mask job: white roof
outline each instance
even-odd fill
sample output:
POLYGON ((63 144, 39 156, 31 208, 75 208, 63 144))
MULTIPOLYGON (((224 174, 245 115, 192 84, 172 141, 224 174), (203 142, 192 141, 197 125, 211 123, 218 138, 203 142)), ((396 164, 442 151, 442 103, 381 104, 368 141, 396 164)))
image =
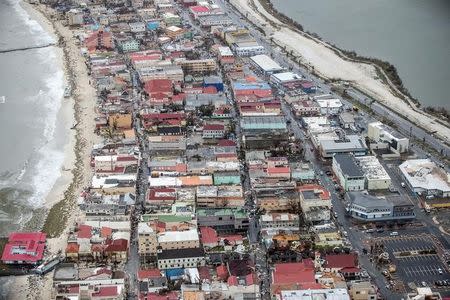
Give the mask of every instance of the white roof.
POLYGON ((351 300, 347 290, 348 289, 340 288, 338 289, 321 289, 299 290, 281 291, 281 298, 284 300, 315 300, 319 299, 336 300, 351 300))
POLYGON ((141 234, 152 233, 154 232, 153 228, 152 228, 148 225, 149 224, 145 222, 141 222, 139 223, 138 224, 138 233, 141 234))
POLYGON ((136 181, 136 174, 117 174, 115 175, 111 175, 106 177, 94 176, 93 175, 92 182, 92 188, 109 188, 117 186, 119 184, 116 182, 106 184, 105 181, 108 180, 132 181, 136 181))
POLYGON ((264 54, 260 54, 262 55, 256 55, 251 57, 251 60, 256 64, 262 69, 267 72, 272 71, 276 71, 284 69, 276 62, 268 56, 264 54))
POLYGON ((182 184, 180 179, 176 177, 161 177, 155 178, 149 177, 149 181, 150 187, 159 187, 164 186, 168 187, 181 186, 181 184, 182 184))
POLYGON ((233 56, 233 53, 230 48, 225 46, 226 47, 218 47, 218 52, 219 50, 220 55, 225 56, 233 56))
POLYGON ((302 78, 302 76, 292 72, 281 72, 283 73, 278 73, 271 75, 273 77, 277 79, 278 81, 283 82, 288 82, 293 80, 297 80, 302 78))
POLYGON ((399 166, 400 170, 413 189, 417 188, 427 190, 437 190, 446 193, 450 193, 450 175, 444 170, 440 168, 433 162, 429 159, 415 159, 411 160, 407 160, 399 166))
POLYGON ((378 157, 372 156, 361 156, 359 157, 355 157, 359 164, 366 177, 370 180, 370 179, 379 180, 389 180, 391 179, 389 175, 377 158, 378 157))
POLYGON ((197 230, 198 229, 189 229, 191 230, 183 231, 168 231, 158 234, 158 243, 178 242, 187 241, 197 241, 199 240, 199 236, 197 230))
POLYGON ((315 99, 315 100, 321 108, 338 108, 342 107, 342 103, 340 99, 315 99))
POLYGON ((100 162, 105 162, 116 161, 117 157, 117 155, 102 155, 100 156, 95 156, 95 158, 94 158, 97 163, 97 161, 100 162))

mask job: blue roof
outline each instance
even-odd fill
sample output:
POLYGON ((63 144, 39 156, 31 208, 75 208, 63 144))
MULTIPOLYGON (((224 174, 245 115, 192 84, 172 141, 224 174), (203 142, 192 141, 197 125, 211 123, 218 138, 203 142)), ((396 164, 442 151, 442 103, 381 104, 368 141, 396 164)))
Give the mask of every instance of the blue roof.
POLYGON ((173 269, 166 269, 166 276, 169 277, 174 277, 179 276, 184 274, 184 269, 182 268, 175 268, 173 269))
POLYGON ((265 82, 251 83, 243 83, 237 82, 233 84, 233 89, 238 90, 249 90, 254 89, 252 90, 263 89, 271 89, 271 88, 269 84, 265 82))

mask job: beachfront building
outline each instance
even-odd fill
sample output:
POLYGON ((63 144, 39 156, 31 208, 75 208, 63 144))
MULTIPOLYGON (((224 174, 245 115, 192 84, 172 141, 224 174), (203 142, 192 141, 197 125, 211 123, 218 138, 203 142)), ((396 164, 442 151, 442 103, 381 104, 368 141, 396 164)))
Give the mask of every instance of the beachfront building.
POLYGON ((1 260, 4 264, 19 264, 38 265, 43 261, 46 244, 46 234, 39 232, 13 232, 9 234, 8 240, 3 249, 1 260))

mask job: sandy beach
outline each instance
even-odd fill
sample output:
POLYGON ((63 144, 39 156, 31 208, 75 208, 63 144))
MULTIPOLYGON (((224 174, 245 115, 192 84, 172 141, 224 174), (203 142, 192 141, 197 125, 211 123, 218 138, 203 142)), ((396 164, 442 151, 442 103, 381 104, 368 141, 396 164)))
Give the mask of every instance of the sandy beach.
MULTIPOLYGON (((60 176, 45 199, 45 210, 48 214, 41 218, 47 218, 46 225, 53 222, 55 226, 62 226, 53 230, 58 233, 47 241, 49 254, 55 254, 59 251, 64 251, 68 232, 79 216, 79 211, 76 204, 76 200, 83 187, 87 186, 91 178, 90 158, 89 152, 93 145, 99 141, 99 137, 94 133, 95 121, 96 92, 90 81, 85 61, 72 31, 53 18, 53 11, 42 5, 32 5, 23 1, 21 5, 34 20, 38 21, 41 26, 54 37, 55 41, 62 38, 63 42, 61 47, 57 47, 58 59, 57 63, 64 69, 66 83, 72 86, 72 97, 63 100, 61 111, 69 129, 77 123, 75 130, 70 130, 69 142, 65 145, 64 150, 65 157, 60 176)), ((26 296, 12 292, 9 299, 51 299, 51 274, 43 277, 30 275, 13 278, 11 291, 24 291, 26 296)))
POLYGON ((336 54, 335 50, 329 45, 312 37, 294 30, 285 25, 265 10, 258 0, 231 0, 230 2, 244 15, 246 15, 250 21, 265 31, 266 35, 272 39, 274 43, 286 48, 287 52, 293 51, 293 53, 301 58, 302 63, 314 67, 314 71, 324 78, 341 80, 350 82, 353 86, 379 102, 393 111, 430 132, 436 132, 435 135, 444 141, 450 141, 450 127, 438 122, 436 117, 427 114, 413 105, 408 104, 402 99, 394 95, 393 91, 394 87, 388 85, 379 79, 374 66, 370 64, 356 62, 347 60, 336 54))

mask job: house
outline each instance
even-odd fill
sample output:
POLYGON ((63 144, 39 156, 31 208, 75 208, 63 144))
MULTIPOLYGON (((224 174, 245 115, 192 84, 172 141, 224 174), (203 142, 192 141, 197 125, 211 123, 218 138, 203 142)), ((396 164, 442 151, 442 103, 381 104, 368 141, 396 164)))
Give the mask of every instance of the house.
POLYGON ((3 249, 1 260, 4 264, 20 264, 37 265, 41 263, 44 257, 44 252, 46 245, 46 234, 41 232, 13 232, 9 234, 7 242, 3 249))
POLYGON ((358 265, 358 259, 357 254, 353 253, 348 254, 327 254, 325 257, 325 262, 323 266, 323 272, 341 273, 345 278, 355 279, 355 277, 359 275, 361 271, 358 265))
POLYGON ((156 230, 152 225, 147 222, 138 222, 138 250, 139 256, 145 259, 150 259, 156 255, 158 243, 157 239, 156 230))
POLYGON ((116 129, 131 129, 132 127, 132 115, 130 114, 113 114, 108 116, 108 123, 110 127, 114 127, 116 129))
POLYGON ((139 292, 145 294, 158 292, 163 289, 167 288, 167 277, 163 276, 161 270, 154 268, 156 269, 142 269, 138 270, 137 275, 137 279, 139 283, 139 292))
POLYGON ((213 139, 213 138, 217 139, 224 138, 225 134, 225 126, 221 124, 207 124, 203 126, 202 137, 204 138, 213 139))
POLYGON ((171 205, 176 201, 177 197, 176 189, 172 188, 150 188, 147 193, 147 200, 145 204, 145 206, 149 208, 152 207, 158 208, 159 207, 166 207, 171 205))
POLYGON ((222 233, 227 233, 239 231, 243 231, 247 230, 249 225, 249 221, 247 213, 241 208, 234 209, 228 208, 216 208, 214 209, 209 208, 205 209, 197 209, 197 220, 199 226, 205 226, 214 228, 217 232, 222 233))
POLYGON ((218 246, 219 239, 216 230, 210 227, 200 227, 200 230, 201 242, 204 248, 213 248, 217 246, 218 246))
POLYGON ((281 291, 303 289, 312 289, 321 288, 321 285, 316 282, 315 276, 315 272, 313 262, 309 259, 305 259, 301 262, 291 263, 281 263, 275 264, 271 274, 271 291, 272 295, 279 294, 281 291))
POLYGON ((286 229, 295 231, 299 229, 299 219, 298 215, 293 214, 289 213, 267 213, 260 216, 260 223, 262 229, 271 228, 275 228, 286 229))

